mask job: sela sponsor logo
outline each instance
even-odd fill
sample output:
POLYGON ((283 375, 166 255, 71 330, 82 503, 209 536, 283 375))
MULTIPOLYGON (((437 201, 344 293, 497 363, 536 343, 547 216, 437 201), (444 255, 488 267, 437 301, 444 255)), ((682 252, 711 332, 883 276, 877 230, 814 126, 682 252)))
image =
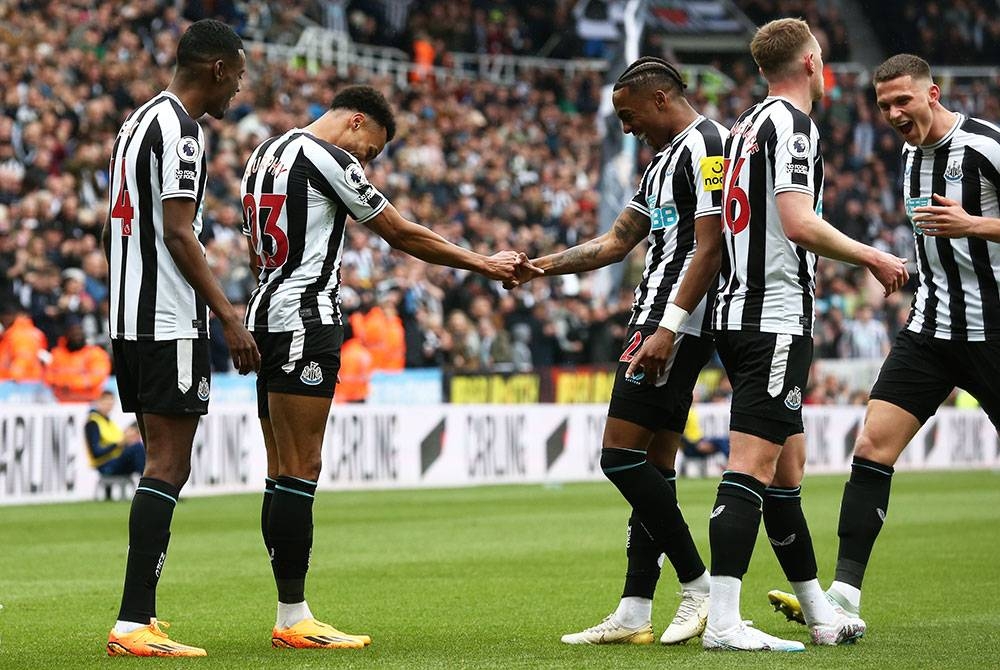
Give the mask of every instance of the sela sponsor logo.
POLYGON ((308 365, 303 369, 300 375, 300 381, 306 385, 313 386, 320 384, 323 380, 323 373, 321 368, 316 362, 310 361, 308 365))
POLYGON ((189 136, 183 136, 176 145, 176 151, 179 158, 185 162, 195 162, 200 158, 202 150, 200 144, 196 138, 189 136))
POLYGON ((206 377, 202 377, 199 383, 197 390, 197 394, 198 398, 202 401, 208 401, 210 396, 210 386, 208 381, 206 377))
POLYGON ((911 221, 915 235, 923 235, 923 232, 916 226, 916 222, 913 217, 917 214, 915 208, 929 206, 931 203, 931 197, 910 197, 905 200, 905 211, 907 216, 911 221))
POLYGON ((714 509, 710 515, 710 519, 713 519, 717 517, 722 514, 725 509, 726 505, 720 505, 714 509))
POLYGON ((787 408, 791 410, 796 411, 800 409, 802 404, 802 396, 800 387, 796 386, 790 390, 786 396, 784 403, 787 408))
POLYGON ((699 163, 699 168, 703 183, 703 187, 705 191, 715 191, 723 189, 724 164, 724 160, 722 156, 709 156, 701 159, 699 163))
POLYGON ((177 180, 192 180, 192 181, 196 179, 196 172, 192 170, 181 169, 177 169, 174 171, 174 175, 177 180))
POLYGON ((647 207, 651 210, 655 209, 657 204, 657 197, 654 193, 646 196, 646 201, 647 207))
POLYGON ((802 164, 789 163, 785 165, 785 170, 787 173, 804 174, 809 174, 809 166, 802 164))
POLYGON ((789 153, 793 158, 802 159, 806 158, 809 154, 811 149, 811 142, 808 136, 803 133, 794 133, 786 143, 786 147, 789 153))
POLYGON ((948 183, 957 183, 961 181, 963 177, 963 173, 960 161, 956 160, 950 163, 944 172, 943 176, 948 183))
POLYGON ((797 534, 793 533, 782 540, 778 540, 768 537, 769 541, 773 546, 778 547, 785 547, 790 545, 794 542, 797 534))

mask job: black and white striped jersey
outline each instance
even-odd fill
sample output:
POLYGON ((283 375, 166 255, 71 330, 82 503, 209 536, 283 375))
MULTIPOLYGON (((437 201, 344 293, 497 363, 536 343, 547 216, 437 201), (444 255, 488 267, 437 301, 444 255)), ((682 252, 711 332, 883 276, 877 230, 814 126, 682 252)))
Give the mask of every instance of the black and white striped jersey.
MULTIPOLYGON (((630 325, 659 325, 664 315, 667 304, 674 300, 695 252, 696 245, 694 221, 698 217, 721 214, 723 161, 723 139, 728 131, 722 125, 700 116, 675 137, 672 141, 647 167, 637 192, 627 206, 650 219, 649 242, 642 279, 636 288, 630 325)), ((706 319, 706 300, 704 297, 679 330, 699 337, 710 328, 710 319, 706 319)), ((714 293, 714 287, 709 293, 709 301, 714 293)))
POLYGON ((389 203, 368 181, 362 166, 351 154, 300 129, 294 129, 263 142, 251 154, 241 184, 244 223, 242 232, 250 237, 257 256, 260 269, 259 283, 249 300, 245 327, 256 332, 286 332, 300 330, 310 324, 341 324, 338 296, 345 227, 348 215, 362 223, 378 215, 389 203))
POLYGON ((122 125, 114 144, 109 173, 110 285, 110 334, 113 339, 140 340, 190 339, 207 337, 208 307, 185 279, 165 246, 162 201, 171 198, 191 198, 197 205, 193 226, 194 236, 200 235, 202 224, 202 202, 206 179, 205 141, 202 129, 189 115, 177 97, 164 91, 134 111, 122 125))
MULTIPOLYGON (((915 229, 919 283, 906 329, 941 339, 964 341, 1000 340, 1000 244, 975 237, 951 239, 925 237, 915 229)), ((928 146, 905 145, 903 149, 903 195, 907 215, 912 218, 916 207, 934 204, 932 194, 942 195, 959 202, 969 214, 994 218, 1000 217, 998 190, 1000 186, 1000 128, 991 123, 959 114, 956 123, 940 141, 928 146)))
POLYGON ((723 227, 724 249, 719 293, 715 305, 713 323, 716 329, 806 335, 811 335, 814 313, 816 255, 792 243, 785 234, 777 210, 776 195, 783 192, 795 191, 810 195, 817 213, 822 213, 823 164, 820 152, 818 130, 808 115, 797 109, 786 98, 771 96, 744 112, 729 133, 725 146, 726 167, 723 197, 723 227))

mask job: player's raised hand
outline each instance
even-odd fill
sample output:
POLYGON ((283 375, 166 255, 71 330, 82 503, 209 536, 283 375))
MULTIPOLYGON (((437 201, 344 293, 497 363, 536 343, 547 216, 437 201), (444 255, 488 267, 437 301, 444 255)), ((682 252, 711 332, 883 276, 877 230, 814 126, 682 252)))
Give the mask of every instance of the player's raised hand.
POLYGON ((934 193, 933 198, 938 205, 918 207, 914 210, 914 221, 918 230, 928 236, 936 237, 957 238, 972 236, 976 234, 976 218, 965 211, 959 202, 934 193))
POLYGON ((900 289, 910 279, 906 268, 907 260, 878 250, 873 259, 867 266, 872 275, 884 286, 886 296, 900 289))
POLYGON ((234 366, 242 376, 252 371, 259 371, 261 358, 255 341, 238 317, 228 321, 223 321, 223 333, 231 354, 234 366))

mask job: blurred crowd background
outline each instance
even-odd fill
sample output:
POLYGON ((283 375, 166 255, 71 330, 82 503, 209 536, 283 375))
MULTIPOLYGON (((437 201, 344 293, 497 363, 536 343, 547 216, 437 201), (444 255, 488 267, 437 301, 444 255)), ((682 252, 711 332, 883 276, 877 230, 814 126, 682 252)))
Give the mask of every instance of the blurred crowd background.
MULTIPOLYGON (((133 0, 111 3, 62 1, 0 3, 0 320, 6 330, 0 345, 0 361, 11 362, 12 350, 34 346, 38 365, 0 365, 0 377, 48 380, 62 400, 95 394, 94 370, 108 376, 107 268, 98 240, 108 210, 107 164, 115 134, 126 114, 169 84, 177 39, 190 21, 206 17, 226 19, 250 42, 293 45, 308 26, 325 26, 347 31, 356 43, 400 47, 416 61, 446 67, 453 53, 536 55, 558 58, 601 55, 599 45, 574 35, 574 1, 440 0, 271 3, 266 2, 133 0)), ((602 73, 526 70, 513 85, 428 75, 399 78, 294 61, 266 62, 260 47, 249 48, 247 78, 225 121, 204 118, 209 160, 203 240, 208 260, 232 303, 244 305, 253 286, 240 229, 239 181, 246 158, 259 141, 319 117, 341 85, 368 82, 384 91, 396 107, 401 132, 369 169, 370 178, 403 213, 456 243, 486 254, 508 248, 540 256, 595 237, 611 222, 598 220, 601 141, 598 119, 602 73)), ((524 371, 556 365, 611 365, 617 359, 644 253, 642 245, 629 256, 609 292, 595 274, 543 279, 511 293, 470 273, 430 266, 394 251, 360 224, 348 228, 343 263, 343 311, 349 316, 355 342, 374 370, 438 366, 455 371, 524 371)), ((898 196, 899 140, 877 116, 873 93, 862 68, 827 68, 827 97, 812 113, 821 131, 826 168, 824 216, 850 236, 912 259, 913 237, 898 196)), ((816 357, 880 359, 905 321, 912 294, 905 290, 886 299, 865 271, 821 261, 818 281, 816 357)), ((962 0, 946 3, 883 2, 870 18, 887 51, 914 50, 935 63, 998 63, 998 24, 987 13, 996 3, 962 0)), ((755 23, 786 15, 804 15, 820 35, 830 64, 852 60, 848 28, 834 2, 743 0, 736 3, 755 23)), ((729 91, 691 81, 690 100, 702 113, 727 125, 765 93, 747 53, 712 62, 735 83, 729 91)), ((994 120, 1000 118, 996 77, 949 88, 945 100, 952 109, 994 120)), ((808 399, 815 402, 863 402, 847 384, 816 375, 808 399)), ((229 369, 225 343, 213 327, 215 369, 229 369)), ((647 53, 677 57, 653 34, 642 42, 647 53)), ((651 161, 654 152, 645 146, 637 154, 640 167, 651 161)))

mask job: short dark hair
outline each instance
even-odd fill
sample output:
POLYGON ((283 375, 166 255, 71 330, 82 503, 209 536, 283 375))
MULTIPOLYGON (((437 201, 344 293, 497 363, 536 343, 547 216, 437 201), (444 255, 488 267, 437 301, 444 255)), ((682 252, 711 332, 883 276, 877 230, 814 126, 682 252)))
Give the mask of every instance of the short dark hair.
POLYGON ((235 58, 244 47, 241 39, 229 25, 213 19, 202 19, 190 25, 179 40, 177 48, 177 63, 179 67, 187 67, 216 60, 220 58, 235 58))
POLYGON ((928 62, 919 56, 908 54, 898 54, 884 61, 874 72, 872 77, 873 83, 877 84, 904 76, 910 76, 915 79, 924 79, 932 81, 931 71, 928 62))
POLYGON ((361 85, 354 85, 342 89, 334 98, 331 104, 331 109, 345 109, 363 113, 371 117, 386 130, 386 141, 392 141, 396 131, 396 123, 393 110, 381 92, 371 86, 361 85))
POLYGON ((682 75, 676 67, 663 59, 647 56, 638 59, 628 66, 615 83, 612 89, 616 91, 626 87, 635 87, 639 88, 652 87, 675 90, 681 93, 686 87, 682 75))

